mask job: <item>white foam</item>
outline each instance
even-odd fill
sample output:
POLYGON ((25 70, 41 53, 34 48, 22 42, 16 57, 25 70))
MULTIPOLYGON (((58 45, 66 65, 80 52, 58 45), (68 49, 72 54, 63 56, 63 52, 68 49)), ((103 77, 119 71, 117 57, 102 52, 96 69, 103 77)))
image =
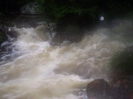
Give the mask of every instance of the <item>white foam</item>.
MULTIPOLYGON (((90 35, 86 35, 79 43, 75 43, 65 42, 60 45, 62 46, 51 46, 49 43, 49 39, 47 39, 47 31, 45 31, 45 26, 34 28, 14 28, 19 34, 17 41, 13 42, 17 50, 13 51, 19 55, 12 60, 13 61, 9 61, 1 66, 0 67, 0 99, 57 99, 87 99, 86 95, 80 90, 85 89, 86 85, 91 81, 96 78, 103 78, 108 80, 108 64, 109 60, 116 51, 127 46, 121 40, 113 38, 107 34, 112 30, 106 29, 98 29, 90 35)), ((3 46, 7 44, 3 42, 3 46)))

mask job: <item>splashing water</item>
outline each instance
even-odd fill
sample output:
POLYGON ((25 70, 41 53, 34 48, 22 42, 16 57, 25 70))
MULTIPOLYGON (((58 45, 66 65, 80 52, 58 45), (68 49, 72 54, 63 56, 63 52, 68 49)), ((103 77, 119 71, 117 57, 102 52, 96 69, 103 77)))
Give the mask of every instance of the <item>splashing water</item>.
POLYGON ((39 7, 37 3, 35 2, 27 4, 21 8, 21 13, 24 14, 40 14, 42 12, 39 11, 39 7))
POLYGON ((74 43, 64 44, 65 40, 60 46, 52 46, 49 41, 47 33, 45 30, 47 28, 43 25, 40 25, 35 28, 19 28, 13 27, 12 29, 18 33, 19 33, 17 40, 13 42, 12 46, 13 52, 3 55, 1 59, 7 55, 11 57, 8 61, 3 60, 1 61, 0 72, 0 99, 88 99, 85 92, 85 88, 88 83, 94 79, 99 78, 105 78, 108 82, 108 65, 110 59, 116 51, 127 46, 120 38, 122 38, 120 34, 116 35, 112 34, 112 30, 115 34, 116 31, 121 30, 119 26, 112 29, 104 29, 106 28, 95 29, 91 35, 87 34, 83 38, 80 42, 74 43))

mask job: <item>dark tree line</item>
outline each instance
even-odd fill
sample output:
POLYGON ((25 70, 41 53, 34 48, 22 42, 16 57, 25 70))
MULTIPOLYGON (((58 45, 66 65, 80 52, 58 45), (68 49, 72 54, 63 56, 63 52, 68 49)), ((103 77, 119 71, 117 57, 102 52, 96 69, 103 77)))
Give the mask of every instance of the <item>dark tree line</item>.
POLYGON ((81 19, 87 20, 90 21, 96 20, 94 21, 98 20, 100 15, 104 15, 107 19, 111 19, 123 17, 127 15, 128 16, 132 16, 133 14, 133 1, 131 0, 119 1, 121 0, 1 0, 0 3, 0 14, 5 14, 3 15, 14 13, 20 13, 20 8, 24 5, 31 2, 37 2, 39 5, 40 10, 42 11, 44 15, 54 20, 54 21, 61 22, 67 20, 72 20, 79 21, 79 23, 84 20, 81 19))
POLYGON ((20 8, 24 5, 31 2, 34 2, 34 0, 1 0, 0 3, 0 14, 7 15, 15 13, 18 13, 16 14, 20 13, 20 8))

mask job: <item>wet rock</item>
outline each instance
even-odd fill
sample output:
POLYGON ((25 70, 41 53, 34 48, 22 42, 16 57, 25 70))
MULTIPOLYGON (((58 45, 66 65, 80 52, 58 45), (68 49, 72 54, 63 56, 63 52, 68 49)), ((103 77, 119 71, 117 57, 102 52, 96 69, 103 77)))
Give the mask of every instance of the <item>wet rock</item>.
POLYGON ((0 30, 0 44, 7 39, 5 32, 1 29, 0 30))
POLYGON ((129 97, 128 92, 129 94, 129 88, 130 84, 129 83, 129 79, 127 79, 127 75, 125 75, 125 73, 120 69, 116 69, 115 71, 114 69, 114 73, 113 71, 110 77, 111 83, 110 94, 113 98, 114 99, 129 99, 126 97, 129 97))
POLYGON ((119 80, 115 82, 110 91, 110 95, 115 99, 127 99, 128 90, 129 86, 129 81, 126 79, 122 79, 124 80, 119 80))
POLYGON ((112 99, 109 94, 110 87, 108 83, 103 79, 97 79, 93 81, 87 85, 87 95, 89 99, 112 99))
POLYGON ((116 54, 117 55, 113 57, 112 62, 110 66, 112 66, 111 68, 110 77, 109 75, 110 85, 110 96, 114 97, 112 98, 115 99, 133 99, 133 46, 130 46, 116 54))
POLYGON ((116 79, 118 80, 114 82, 112 86, 111 84, 110 94, 113 98, 114 99, 133 99, 133 77, 131 76, 126 76, 126 78, 118 79, 116 79))
POLYGON ((109 78, 110 78, 111 83, 113 83, 113 84, 122 79, 126 79, 126 74, 124 73, 123 72, 121 69, 117 69, 115 70, 111 73, 109 78))
POLYGON ((12 41, 18 37, 18 33, 12 30, 11 27, 5 26, 1 27, 0 25, 0 36, 2 33, 3 37, 3 42, 6 41, 12 41))
POLYGON ((133 99, 133 92, 131 92, 128 97, 128 99, 133 99))
POLYGON ((6 54, 12 53, 16 52, 14 51, 18 49, 15 48, 15 44, 14 46, 13 43, 17 38, 18 34, 14 31, 12 30, 8 27, 2 27, 4 28, 0 28, 0 35, 2 38, 0 42, 0 61, 5 61, 13 58, 11 57, 14 56, 14 57, 18 55, 15 54, 11 56, 6 54))
POLYGON ((69 41, 73 43, 73 42, 77 42, 81 41, 83 36, 84 36, 84 32, 82 28, 78 26, 74 25, 66 25, 68 26, 63 26, 56 29, 56 34, 54 39, 52 40, 55 42, 57 42, 58 39, 58 42, 63 42, 64 40, 69 41))
POLYGON ((114 84, 114 87, 119 87, 121 85, 121 81, 119 80, 115 82, 117 83, 114 84))

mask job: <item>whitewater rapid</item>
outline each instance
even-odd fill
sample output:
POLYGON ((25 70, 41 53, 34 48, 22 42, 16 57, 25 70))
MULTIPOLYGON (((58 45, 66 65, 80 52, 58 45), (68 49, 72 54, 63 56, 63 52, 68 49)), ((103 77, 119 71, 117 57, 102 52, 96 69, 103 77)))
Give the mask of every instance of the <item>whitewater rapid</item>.
POLYGON ((92 34, 86 33, 81 41, 77 43, 66 41, 63 42, 59 45, 50 45, 51 40, 46 30, 46 26, 41 24, 34 28, 30 27, 26 28, 27 27, 12 27, 11 29, 17 32, 18 36, 16 40, 12 42, 12 47, 13 52, 5 54, 1 57, 0 76, 0 99, 87 99, 86 90, 86 85, 93 80, 98 78, 102 78, 109 82, 108 76, 109 74, 108 66, 109 66, 110 59, 114 54, 117 51, 124 48, 132 43, 129 44, 123 36, 121 36, 125 33, 122 33, 123 29, 129 27, 128 29, 133 25, 128 21, 123 21, 126 23, 119 24, 114 28, 108 29, 110 28, 97 28, 90 32, 92 34), (7 55, 11 57, 7 60, 3 60, 7 55))

